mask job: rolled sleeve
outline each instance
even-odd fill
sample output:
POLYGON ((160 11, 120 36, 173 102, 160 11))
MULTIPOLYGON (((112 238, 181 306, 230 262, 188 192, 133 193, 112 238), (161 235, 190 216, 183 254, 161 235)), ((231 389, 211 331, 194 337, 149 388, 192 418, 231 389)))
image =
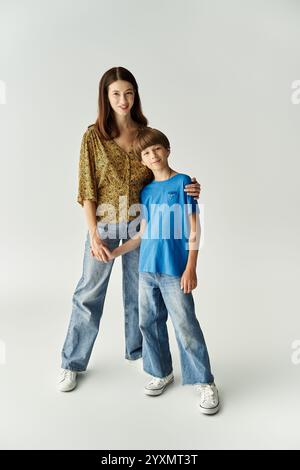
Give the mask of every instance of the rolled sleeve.
POLYGON ((82 139, 81 147, 80 151, 79 168, 78 189, 77 202, 83 206, 83 200, 89 200, 97 202, 97 190, 95 172, 95 163, 92 157, 91 153, 89 149, 88 136, 88 131, 86 131, 82 139))

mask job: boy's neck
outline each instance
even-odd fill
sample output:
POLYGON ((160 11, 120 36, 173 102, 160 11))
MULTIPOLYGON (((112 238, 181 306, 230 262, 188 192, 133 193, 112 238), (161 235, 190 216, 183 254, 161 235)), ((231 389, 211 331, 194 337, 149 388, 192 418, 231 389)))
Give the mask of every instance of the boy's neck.
POLYGON ((176 174, 178 174, 168 166, 164 168, 159 170, 152 170, 154 175, 154 181, 158 181, 156 182, 163 181, 168 180, 168 179, 176 174))

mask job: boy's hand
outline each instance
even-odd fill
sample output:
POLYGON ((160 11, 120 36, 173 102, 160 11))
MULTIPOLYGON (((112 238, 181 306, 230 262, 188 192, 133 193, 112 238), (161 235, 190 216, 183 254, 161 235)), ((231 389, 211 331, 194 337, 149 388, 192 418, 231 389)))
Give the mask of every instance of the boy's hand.
POLYGON ((194 289, 197 287, 197 278, 196 269, 192 268, 186 268, 186 269, 182 275, 181 280, 181 290, 182 288, 185 294, 189 293, 194 289))

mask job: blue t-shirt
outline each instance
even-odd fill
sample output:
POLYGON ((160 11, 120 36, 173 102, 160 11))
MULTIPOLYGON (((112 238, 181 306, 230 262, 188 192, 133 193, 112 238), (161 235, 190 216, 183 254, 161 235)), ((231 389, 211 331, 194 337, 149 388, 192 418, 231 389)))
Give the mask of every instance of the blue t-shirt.
POLYGON ((190 231, 189 215, 193 212, 199 212, 199 207, 196 200, 192 196, 188 196, 184 189, 185 185, 191 183, 191 178, 187 175, 179 173, 164 181, 153 181, 144 187, 140 194, 141 211, 142 215, 146 222, 146 228, 141 240, 139 263, 139 272, 162 273, 177 276, 181 276, 185 269, 188 258, 188 243, 190 231))

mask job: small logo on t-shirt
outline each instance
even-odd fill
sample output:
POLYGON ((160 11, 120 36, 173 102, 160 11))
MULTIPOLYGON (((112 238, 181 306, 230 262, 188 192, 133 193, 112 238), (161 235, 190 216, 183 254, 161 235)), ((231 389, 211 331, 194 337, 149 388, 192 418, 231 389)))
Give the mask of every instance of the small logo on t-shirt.
POLYGON ((178 192, 176 191, 169 191, 167 194, 167 198, 168 204, 172 205, 173 204, 177 202, 178 202, 178 192))

